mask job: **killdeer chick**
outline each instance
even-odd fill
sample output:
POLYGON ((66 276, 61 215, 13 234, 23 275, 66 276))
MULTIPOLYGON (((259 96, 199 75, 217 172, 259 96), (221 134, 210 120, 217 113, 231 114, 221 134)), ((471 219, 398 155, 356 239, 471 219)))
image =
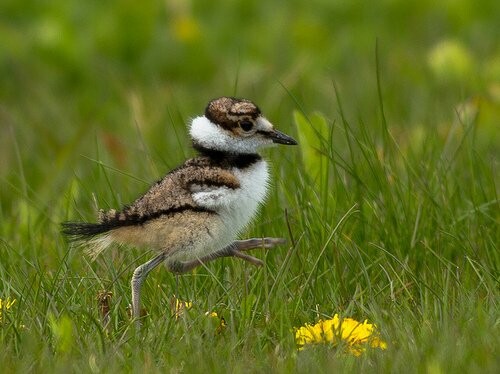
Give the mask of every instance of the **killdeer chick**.
POLYGON ((249 100, 226 97, 222 97, 209 102, 204 115, 193 119, 190 128, 193 145, 200 155, 187 161, 170 172, 130 205, 118 211, 99 212, 99 223, 67 222, 62 224, 62 230, 70 239, 87 245, 90 254, 95 257, 114 242, 117 243, 149 248, 157 253, 155 257, 135 269, 131 280, 132 296, 132 313, 134 318, 139 318, 141 287, 148 274, 162 262, 174 273, 184 273, 200 265, 221 257, 237 257, 256 265, 262 265, 262 261, 243 252, 255 248, 271 248, 286 241, 280 238, 253 238, 245 240, 235 240, 255 214, 258 207, 265 199, 269 181, 268 165, 257 152, 261 148, 275 144, 296 145, 296 140, 278 131, 262 114, 258 107, 249 100))

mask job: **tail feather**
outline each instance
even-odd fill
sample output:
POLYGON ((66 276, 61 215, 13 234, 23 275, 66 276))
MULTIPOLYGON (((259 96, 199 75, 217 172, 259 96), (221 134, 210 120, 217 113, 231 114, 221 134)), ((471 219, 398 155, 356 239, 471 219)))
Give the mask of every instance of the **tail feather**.
POLYGON ((87 248, 86 252, 94 259, 104 250, 111 245, 113 241, 108 233, 115 227, 105 223, 68 222, 61 223, 61 232, 68 238, 70 242, 75 242, 79 245, 85 245, 87 248))
POLYGON ((63 222, 61 225, 62 229, 61 232, 72 241, 80 241, 87 240, 94 237, 98 235, 109 231, 110 229, 107 224, 98 223, 76 222, 63 222))

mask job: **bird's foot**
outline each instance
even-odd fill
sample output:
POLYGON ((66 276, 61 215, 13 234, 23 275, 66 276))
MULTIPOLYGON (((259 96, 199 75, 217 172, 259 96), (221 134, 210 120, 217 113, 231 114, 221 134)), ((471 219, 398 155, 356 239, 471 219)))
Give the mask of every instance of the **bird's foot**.
POLYGON ((229 248, 228 255, 240 258, 256 266, 261 266, 264 264, 263 261, 253 256, 247 254, 242 252, 245 251, 261 248, 268 249, 273 248, 278 245, 285 244, 287 239, 279 238, 268 238, 253 238, 244 240, 240 240, 233 243, 233 245, 229 248))

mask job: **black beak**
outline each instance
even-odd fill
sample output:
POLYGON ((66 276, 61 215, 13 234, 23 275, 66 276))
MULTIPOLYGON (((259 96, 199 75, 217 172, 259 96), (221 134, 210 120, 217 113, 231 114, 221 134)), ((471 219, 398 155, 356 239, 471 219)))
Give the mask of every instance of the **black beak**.
POLYGON ((268 137, 275 143, 287 145, 296 145, 298 144, 296 140, 289 136, 277 130, 273 130, 269 132, 266 132, 267 137, 268 137))

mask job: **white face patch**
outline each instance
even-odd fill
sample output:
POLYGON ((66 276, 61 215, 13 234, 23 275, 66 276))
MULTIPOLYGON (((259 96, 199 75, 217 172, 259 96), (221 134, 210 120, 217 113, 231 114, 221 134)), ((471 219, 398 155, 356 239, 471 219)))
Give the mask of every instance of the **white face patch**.
MULTIPOLYGON (((239 137, 232 134, 213 123, 204 116, 193 118, 190 128, 190 134, 194 141, 204 147, 215 150, 236 153, 255 153, 259 148, 273 145, 272 140, 259 134, 246 137, 239 137)), ((259 118, 257 122, 257 126, 267 130, 268 128, 272 129, 270 122, 263 118, 259 118)))
POLYGON ((257 130, 270 132, 271 131, 273 130, 273 126, 270 121, 263 117, 259 117, 256 122, 257 122, 257 130))

